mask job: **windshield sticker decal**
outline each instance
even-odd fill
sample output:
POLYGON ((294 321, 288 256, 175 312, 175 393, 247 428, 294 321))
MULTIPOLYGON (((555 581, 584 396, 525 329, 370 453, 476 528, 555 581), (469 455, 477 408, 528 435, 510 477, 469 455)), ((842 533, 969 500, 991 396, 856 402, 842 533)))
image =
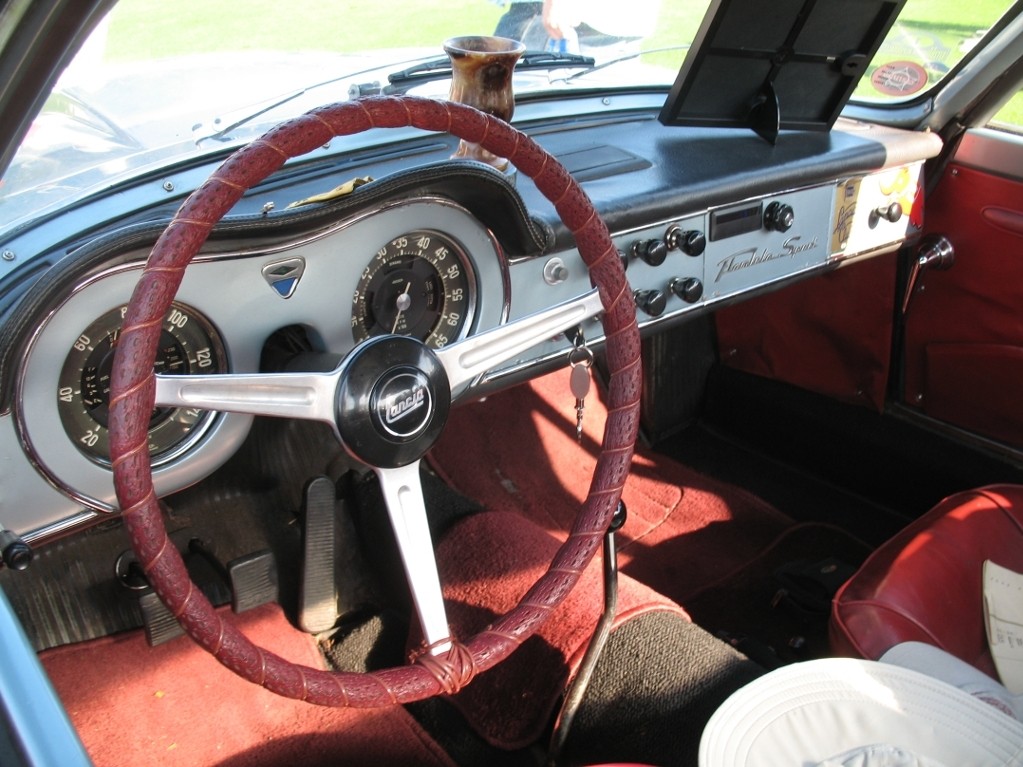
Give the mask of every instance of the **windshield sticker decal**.
POLYGON ((876 90, 887 95, 898 96, 908 96, 921 90, 927 83, 927 73, 923 66, 911 61, 902 60, 880 65, 871 76, 871 82, 876 90))

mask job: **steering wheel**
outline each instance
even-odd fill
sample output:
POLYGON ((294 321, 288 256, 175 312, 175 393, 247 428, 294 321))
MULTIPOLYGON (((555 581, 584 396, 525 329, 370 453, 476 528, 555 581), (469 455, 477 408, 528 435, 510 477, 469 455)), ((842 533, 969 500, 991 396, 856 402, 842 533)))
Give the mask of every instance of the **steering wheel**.
POLYGON ((128 305, 113 366, 109 422, 112 465, 117 496, 134 551, 158 596, 197 643, 242 677, 281 695, 323 705, 366 707, 405 703, 456 690, 509 655, 544 622, 567 595, 595 553, 617 505, 629 468, 637 434, 640 385, 639 335, 633 298, 617 251, 601 218, 565 168, 530 138, 499 119, 459 103, 404 96, 364 98, 321 108, 282 124, 234 154, 185 201, 155 245, 128 305), (250 187, 266 178, 290 159, 320 147, 335 137, 374 128, 407 126, 450 133, 509 159, 553 203, 562 221, 573 233, 596 289, 580 298, 434 351, 410 337, 382 336, 363 341, 330 373, 231 374, 218 376, 154 376, 154 367, 161 326, 186 268, 214 226, 250 187), (345 450, 372 468, 379 478, 424 636, 424 645, 409 665, 368 673, 332 672, 296 665, 256 646, 223 619, 190 579, 177 548, 168 541, 152 479, 146 432, 155 404, 318 420, 330 424, 345 450), (419 473, 420 461, 442 431, 454 389, 499 363, 602 312, 609 376, 608 413, 602 446, 586 500, 568 536, 548 568, 512 611, 472 638, 461 641, 450 636, 425 511, 419 473))

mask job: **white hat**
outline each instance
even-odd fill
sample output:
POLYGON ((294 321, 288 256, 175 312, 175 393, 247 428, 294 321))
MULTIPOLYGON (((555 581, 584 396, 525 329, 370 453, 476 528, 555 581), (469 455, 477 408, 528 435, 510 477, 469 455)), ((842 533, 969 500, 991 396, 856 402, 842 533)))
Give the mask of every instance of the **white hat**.
POLYGON ((769 673, 737 691, 711 716, 701 741, 699 761, 701 767, 940 767, 1023 765, 1023 723, 951 685, 917 671, 874 661, 834 658, 794 664, 769 673))

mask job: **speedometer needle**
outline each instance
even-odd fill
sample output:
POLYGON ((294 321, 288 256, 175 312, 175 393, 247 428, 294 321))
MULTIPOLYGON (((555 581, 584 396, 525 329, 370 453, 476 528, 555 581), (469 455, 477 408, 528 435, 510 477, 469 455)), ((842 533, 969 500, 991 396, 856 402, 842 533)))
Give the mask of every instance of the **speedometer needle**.
POLYGON ((397 333, 397 329, 403 313, 411 306, 411 299, 409 295, 409 291, 412 283, 408 281, 402 293, 397 297, 396 302, 397 313, 392 327, 391 334, 397 333))

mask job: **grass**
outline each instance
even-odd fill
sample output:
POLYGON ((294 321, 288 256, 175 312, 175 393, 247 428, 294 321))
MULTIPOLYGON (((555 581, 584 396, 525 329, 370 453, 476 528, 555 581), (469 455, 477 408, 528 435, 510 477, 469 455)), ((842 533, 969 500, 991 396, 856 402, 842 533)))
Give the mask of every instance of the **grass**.
MULTIPOLYGON (((443 12, 438 12, 438 5, 420 0, 406 0, 399 14, 394 12, 395 3, 318 2, 314 0, 248 0, 242 5, 204 0, 126 0, 117 6, 111 23, 109 56, 116 59, 127 60, 177 54, 182 43, 178 29, 189 29, 187 44, 191 50, 210 51, 229 49, 291 50, 309 48, 331 51, 421 44, 461 34, 485 34, 492 31, 504 9, 487 0, 451 0, 442 4, 443 12)), ((899 20, 919 30, 928 30, 939 38, 951 34, 960 38, 990 25, 1007 5, 1005 0, 908 0, 899 20)), ((657 28, 650 39, 651 47, 671 46, 692 38, 702 19, 707 2, 683 2, 662 0, 657 28)))
POLYGON ((453 0, 444 3, 444 13, 438 13, 435 5, 418 0, 406 0, 400 13, 394 13, 395 3, 324 2, 316 0, 247 0, 242 4, 196 0, 127 0, 117 5, 110 23, 107 56, 113 60, 132 60, 176 55, 182 42, 179 29, 189 29, 187 44, 192 52, 212 52, 226 50, 294 50, 353 51, 381 47, 423 46, 425 41, 433 41, 439 49, 443 40, 456 35, 492 32, 502 12, 502 8, 485 0, 453 0))
MULTIPOLYGON (((1008 5, 1007 0, 973 0, 968 4, 960 0, 908 0, 900 15, 896 26, 889 35, 875 59, 877 64, 909 59, 924 66, 927 72, 929 85, 936 83, 966 54, 982 33, 996 21, 1008 5)), ((877 99, 879 95, 870 82, 870 69, 856 91, 858 96, 877 99)))
MULTIPOLYGON (((400 2, 323 2, 319 0, 248 0, 240 5, 204 0, 125 0, 117 6, 110 21, 106 58, 123 62, 177 55, 185 44, 191 52, 212 52, 226 50, 297 50, 350 51, 386 47, 439 47, 445 38, 464 34, 490 34, 504 10, 490 0, 449 0, 442 5, 415 0, 400 2), (190 32, 183 38, 181 28, 190 32)), ((899 20, 899 27, 876 58, 881 63, 908 58, 925 65, 931 85, 964 55, 977 32, 991 26, 1008 4, 1006 0, 907 0, 899 20)), ((707 7, 706 1, 662 0, 657 27, 644 46, 649 49, 675 46, 693 39, 707 7)), ((868 71, 857 91, 857 96, 871 100, 893 100, 878 93, 871 84, 868 71)), ((676 68, 685 56, 683 50, 661 55, 650 62, 676 68)))

